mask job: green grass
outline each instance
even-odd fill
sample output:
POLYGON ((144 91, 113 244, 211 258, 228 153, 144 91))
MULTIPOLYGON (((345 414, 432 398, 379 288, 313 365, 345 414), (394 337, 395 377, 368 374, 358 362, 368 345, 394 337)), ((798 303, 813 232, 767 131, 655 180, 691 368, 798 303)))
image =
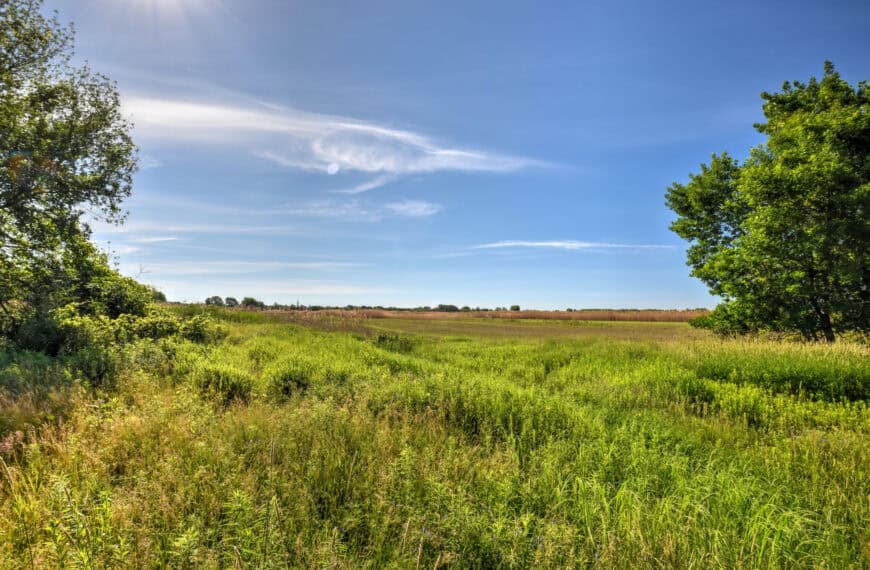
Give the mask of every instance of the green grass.
MULTIPOLYGON (((870 557, 870 411, 867 407, 870 361, 866 348, 856 345, 817 346, 712 339, 681 324, 436 321, 390 319, 306 327, 233 314, 229 336, 217 345, 141 343, 127 349, 116 387, 84 397, 51 364, 34 357, 0 360, 0 381, 25 374, 45 393, 76 393, 55 421, 41 418, 0 455, 0 561, 7 568, 78 567, 223 568, 227 567, 454 568, 531 567, 700 568, 869 567, 870 557)), ((0 440, 13 436, 30 409, 22 403, 15 417, 0 416, 0 440)), ((26 395, 19 381, 5 380, 10 409, 26 395)))
POLYGON ((465 336, 475 338, 504 338, 531 337, 536 339, 605 338, 624 340, 681 340, 706 338, 710 335, 704 331, 690 327, 687 323, 613 321, 583 321, 531 320, 506 320, 487 318, 476 318, 441 320, 406 318, 391 318, 368 321, 369 326, 377 329, 418 335, 437 336, 465 336))

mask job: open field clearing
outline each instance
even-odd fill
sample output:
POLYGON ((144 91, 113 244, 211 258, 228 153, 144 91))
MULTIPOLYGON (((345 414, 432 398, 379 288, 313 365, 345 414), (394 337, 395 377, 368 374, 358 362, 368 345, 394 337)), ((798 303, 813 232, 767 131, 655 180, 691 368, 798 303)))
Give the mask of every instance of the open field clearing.
POLYGON ((870 561, 870 410, 870 359, 865 348, 855 345, 816 346, 697 338, 686 325, 621 323, 591 324, 438 321, 393 319, 331 325, 332 331, 278 322, 257 313, 223 313, 229 335, 217 344, 198 345, 183 341, 140 342, 126 347, 117 383, 93 393, 79 389, 49 362, 18 353, 2 360, 4 405, 0 419, 3 471, 0 487, 0 559, 5 567, 250 567, 431 568, 554 567, 681 568, 866 567, 870 561), (13 383, 24 377, 43 399, 13 383), (41 429, 25 425, 41 409, 41 429))
POLYGON ((495 338, 530 337, 534 339, 562 339, 594 337, 600 339, 629 340, 683 340, 710 337, 709 333, 695 329, 684 323, 673 322, 585 321, 526 320, 468 319, 432 320, 409 318, 392 318, 367 322, 370 329, 422 335, 484 337, 495 338))
MULTIPOLYGON (((515 311, 501 310, 439 311, 371 309, 326 309, 315 312, 321 315, 346 318, 383 319, 450 320, 487 319, 502 321, 507 320, 515 321, 538 320, 566 322, 571 321, 617 321, 640 322, 676 322, 683 323, 711 312, 705 309, 687 310, 604 310, 588 309, 572 311, 519 310, 515 311)), ((278 314, 286 311, 273 311, 278 314)))
MULTIPOLYGON (((271 310, 262 313, 262 317, 274 322, 297 324, 320 329, 368 334, 374 331, 389 331, 423 335, 489 337, 528 337, 533 339, 585 337, 591 336, 627 340, 679 340, 711 338, 710 333, 688 326, 686 315, 697 316, 698 312, 676 311, 609 312, 618 315, 625 313, 630 319, 608 318, 608 312, 593 312, 606 320, 575 317, 581 313, 524 311, 519 313, 503 312, 457 313, 363 310, 331 310, 301 311, 271 310), (505 318, 497 318, 497 314, 512 315, 505 318), (557 315, 564 315, 564 319, 556 319, 557 315), (670 315, 663 319, 660 315, 670 315)), ((235 319, 244 320, 248 313, 234 310, 235 319)))

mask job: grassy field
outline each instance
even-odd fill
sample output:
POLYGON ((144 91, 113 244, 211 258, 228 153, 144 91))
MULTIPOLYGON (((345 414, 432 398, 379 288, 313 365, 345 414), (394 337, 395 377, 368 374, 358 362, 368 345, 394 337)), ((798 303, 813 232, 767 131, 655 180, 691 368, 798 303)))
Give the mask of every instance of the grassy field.
MULTIPOLYGON (((434 311, 371 309, 327 309, 313 312, 316 318, 324 316, 347 318, 382 319, 443 320, 465 321, 471 319, 482 319, 504 321, 542 320, 551 321, 608 321, 631 322, 678 322, 683 323, 700 316, 707 315, 710 311, 705 309, 665 310, 648 309, 644 310, 629 309, 613 310, 587 309, 571 311, 553 311, 533 310, 511 311, 507 310, 465 311, 434 311)), ((294 318, 294 311, 269 310, 273 317, 285 317, 294 318)))
POLYGON ((82 388, 50 360, 18 353, 0 359, 0 558, 5 568, 80 567, 271 568, 298 567, 383 568, 603 567, 608 568, 864 568, 870 565, 870 353, 859 345, 816 346, 758 341, 717 341, 681 323, 512 321, 473 319, 373 319, 326 316, 301 324, 253 313, 219 313, 230 333, 216 345, 197 345, 181 341, 141 342, 124 349, 116 383, 96 391, 82 388))

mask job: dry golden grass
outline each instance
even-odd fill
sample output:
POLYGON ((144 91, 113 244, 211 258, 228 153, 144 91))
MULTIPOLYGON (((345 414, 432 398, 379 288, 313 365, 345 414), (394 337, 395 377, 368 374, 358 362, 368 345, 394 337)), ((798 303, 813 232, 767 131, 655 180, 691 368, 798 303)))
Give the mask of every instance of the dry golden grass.
POLYGON ((368 328, 375 330, 421 335, 450 337, 457 336, 474 338, 511 339, 535 342, 543 340, 566 339, 593 339, 676 342, 709 337, 709 333, 678 322, 639 322, 558 320, 458 319, 421 319, 409 317, 363 321, 355 321, 359 323, 368 323, 368 328))
POLYGON ((553 311, 534 310, 516 311, 463 311, 457 312, 425 311, 397 311, 374 309, 328 309, 316 311, 291 311, 271 310, 266 312, 273 314, 287 313, 294 316, 293 320, 304 320, 326 316, 356 319, 384 319, 389 318, 438 320, 467 319, 471 318, 480 319, 541 320, 654 322, 687 322, 694 318, 707 314, 708 310, 605 310, 553 311))
MULTIPOLYGON (((710 337, 708 332, 690 327, 686 322, 677 321, 605 320, 531 318, 532 311, 525 312, 527 318, 497 318, 498 313, 492 312, 486 317, 475 316, 485 313, 466 312, 454 313, 364 310, 348 310, 290 311, 268 310, 264 311, 230 311, 225 313, 246 322, 274 322, 294 324, 329 332, 349 332, 366 336, 383 332, 393 332, 428 335, 526 339, 531 341, 560 338, 606 338, 616 340, 637 340, 678 341, 710 337)), ((569 315, 574 314, 553 312, 549 314, 569 315)))

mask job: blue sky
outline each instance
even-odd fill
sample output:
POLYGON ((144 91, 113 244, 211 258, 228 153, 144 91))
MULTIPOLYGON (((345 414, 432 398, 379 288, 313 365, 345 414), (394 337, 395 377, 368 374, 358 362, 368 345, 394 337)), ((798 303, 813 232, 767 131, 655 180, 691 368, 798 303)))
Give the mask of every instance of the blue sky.
POLYGON ((489 307, 514 304, 537 308, 594 307, 696 307, 716 304, 685 267, 684 244, 667 229, 672 214, 664 206, 664 190, 721 149, 741 157, 761 140, 751 125, 761 118, 759 92, 778 89, 783 81, 821 75, 823 61, 830 58, 850 82, 870 78, 870 3, 861 1, 599 2, 484 2, 181 0, 47 0, 46 5, 77 25, 77 57, 117 80, 142 156, 127 224, 122 229, 96 225, 95 240, 116 252, 121 271, 157 286, 173 300, 200 300, 210 295, 255 296, 269 303, 427 305, 442 303, 489 307))

